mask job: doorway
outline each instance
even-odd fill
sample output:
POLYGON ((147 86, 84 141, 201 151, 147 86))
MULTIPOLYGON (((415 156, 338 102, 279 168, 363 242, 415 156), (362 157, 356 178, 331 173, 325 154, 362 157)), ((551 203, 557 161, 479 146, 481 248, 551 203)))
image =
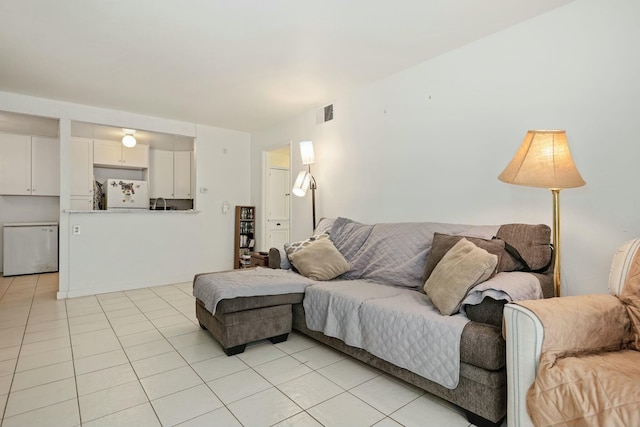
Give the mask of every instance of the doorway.
POLYGON ((273 247, 282 249, 285 243, 290 242, 290 199, 291 195, 290 164, 290 143, 266 152, 265 153, 265 166, 264 170, 265 194, 265 204, 264 208, 265 216, 264 231, 265 229, 265 251, 273 247))

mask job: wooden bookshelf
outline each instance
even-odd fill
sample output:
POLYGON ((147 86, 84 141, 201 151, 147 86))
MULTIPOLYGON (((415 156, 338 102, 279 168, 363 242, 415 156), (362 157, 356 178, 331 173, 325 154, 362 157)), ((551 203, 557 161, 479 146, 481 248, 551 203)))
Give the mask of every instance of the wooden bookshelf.
POLYGON ((236 206, 235 213, 235 237, 234 260, 234 269, 247 268, 251 265, 251 253, 255 246, 255 206, 236 206))

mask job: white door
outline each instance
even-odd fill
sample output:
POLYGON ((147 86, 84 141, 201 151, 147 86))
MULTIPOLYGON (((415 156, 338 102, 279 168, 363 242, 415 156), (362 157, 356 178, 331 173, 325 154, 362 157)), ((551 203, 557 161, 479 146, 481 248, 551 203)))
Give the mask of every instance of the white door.
POLYGON ((13 195, 31 195, 31 140, 30 136, 5 134, 0 134, 0 194, 13 195))
POLYGON ((122 146, 122 165, 128 168, 149 168, 149 145, 138 144, 134 147, 126 147, 122 146))
POLYGON ((32 137, 31 157, 32 155, 31 179, 32 195, 47 196, 59 196, 60 191, 59 180, 60 171, 59 160, 59 141, 56 139, 32 137))
POLYGON ((268 227, 267 240, 267 247, 283 248, 284 244, 289 242, 289 214, 290 192, 289 186, 290 180, 290 175, 289 170, 277 168, 270 168, 268 173, 267 192, 267 221, 268 227))
POLYGON ((82 196, 84 197, 93 195, 93 142, 91 139, 79 138, 71 138, 71 163, 70 167, 71 193, 72 196, 82 196))
POLYGON ((192 199, 191 190, 191 151, 182 151, 180 152, 174 152, 174 164, 173 162, 174 179, 173 183, 174 187, 174 199, 192 199))
POLYGON ((150 188, 150 198, 155 199, 161 197, 168 199, 173 199, 174 190, 173 185, 174 180, 173 165, 174 153, 169 150, 150 150, 149 184, 150 188))
POLYGON ((121 166, 121 143, 115 141, 99 140, 95 139, 93 143, 93 148, 94 164, 97 166, 117 166, 117 167, 121 166))

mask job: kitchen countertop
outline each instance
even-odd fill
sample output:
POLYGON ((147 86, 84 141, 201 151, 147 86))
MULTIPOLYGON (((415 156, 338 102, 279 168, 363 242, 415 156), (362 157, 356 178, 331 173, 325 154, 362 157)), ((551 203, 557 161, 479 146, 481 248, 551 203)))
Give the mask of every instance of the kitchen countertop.
POLYGON ((94 214, 143 214, 147 213, 154 214, 196 214, 200 212, 200 211, 192 209, 184 210, 161 210, 139 209, 123 209, 101 210, 72 210, 64 210, 65 213, 73 213, 94 214))

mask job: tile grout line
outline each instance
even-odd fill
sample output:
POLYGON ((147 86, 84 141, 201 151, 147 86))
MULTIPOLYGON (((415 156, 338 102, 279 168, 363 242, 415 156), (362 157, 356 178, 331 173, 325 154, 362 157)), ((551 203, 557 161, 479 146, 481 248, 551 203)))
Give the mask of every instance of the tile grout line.
POLYGON ((78 425, 82 426, 83 422, 82 417, 82 413, 80 405, 80 398, 77 380, 78 376, 76 371, 75 362, 73 343, 71 335, 70 320, 69 313, 69 309, 66 298, 64 301, 65 305, 65 309, 67 322, 67 326, 68 330, 71 349, 71 359, 74 377, 74 382, 76 390, 76 400, 78 411, 78 417, 80 424, 78 425))
MULTIPOLYGON (((7 394, 7 398, 1 420, 0 427, 4 424, 6 417, 6 412, 9 405, 9 398, 11 395, 11 389, 17 373, 18 364, 24 343, 24 340, 27 335, 27 328, 29 324, 29 319, 31 316, 31 312, 33 308, 35 297, 40 279, 43 276, 39 273, 36 277, 36 282, 33 287, 33 293, 31 296, 31 301, 29 304, 29 310, 27 315, 27 319, 22 332, 22 339, 20 342, 20 348, 18 351, 18 356, 16 359, 16 363, 13 369, 13 373, 11 377, 11 383, 7 394)), ((28 411, 13 415, 9 418, 25 414, 52 406, 58 403, 52 403, 52 404, 44 406, 40 408, 31 409, 28 411)), ((14 278, 7 289, 7 292, 11 286, 19 286, 21 285, 12 283, 17 279, 14 278)), ((30 388, 39 387, 41 385, 29 387, 23 390, 27 390, 30 388)), ((23 372, 29 372, 32 369, 28 369, 23 372)), ((71 342, 71 336, 69 336, 69 342, 71 342)), ((65 303, 65 312, 66 310, 66 301, 65 303)), ((6 291, 3 297, 6 296, 6 291)), ((50 384, 54 381, 45 384, 50 384)), ((17 391, 23 391, 22 389, 17 391)))
MULTIPOLYGON (((3 425, 6 417, 6 413, 11 395, 11 389, 16 375, 17 367, 25 336, 26 336, 26 330, 33 305, 33 301, 35 293, 40 276, 38 275, 36 282, 33 289, 33 293, 31 296, 31 301, 29 305, 28 313, 26 322, 22 333, 22 337, 20 345, 13 370, 11 381, 7 395, 7 399, 5 403, 0 424, 0 427, 3 425)), ((9 290, 14 284, 17 278, 13 278, 10 285, 8 286, 0 299, 0 301, 5 298, 9 290)))
MULTIPOLYGON (((152 410, 158 422, 162 425, 160 418, 155 409, 147 392, 143 386, 137 371, 134 368, 131 360, 120 338, 113 327, 111 319, 104 310, 102 303, 99 298, 96 298, 110 326, 111 330, 116 338, 136 378, 136 379, 146 398, 148 403, 152 410)), ((124 296, 128 299, 155 328, 155 326, 146 315, 124 291, 121 291, 124 296)), ((97 419, 103 418, 125 410, 131 409, 133 407, 129 407, 111 413, 98 418, 97 419)), ((143 404, 132 406, 135 407, 143 404)))
MULTIPOLYGON (((224 401, 220 398, 204 379, 192 366, 184 357, 180 352, 177 347, 175 347, 173 343, 166 337, 165 338, 167 341, 178 354, 193 371, 203 383, 213 394, 222 404, 225 409, 237 420, 240 425, 242 425, 241 421, 237 417, 228 407, 224 401)), ((171 305, 168 301, 152 289, 155 294, 164 301, 171 305)), ((181 422, 183 423, 196 418, 205 414, 200 414, 189 419, 181 422)), ((241 362, 245 364, 248 368, 252 368, 242 360, 238 358, 241 362)), ((198 325, 199 330, 203 329, 198 325)), ((193 302, 195 309, 195 299, 193 302)), ((159 331, 161 334, 163 332, 159 331)), ((184 333, 180 335, 185 335, 184 333)), ((217 357, 222 357, 221 355, 217 357)), ((198 386, 194 386, 193 388, 198 386)), ((209 359, 204 359, 207 360, 209 359)), ((176 393, 171 393, 174 394, 176 393)), ((214 411, 209 411, 212 412, 214 411)))
MULTIPOLYGON (((278 349, 285 354, 275 359, 266 361, 254 366, 250 365, 242 359, 236 356, 244 365, 258 376, 264 379, 271 387, 267 390, 271 389, 275 389, 301 410, 282 420, 276 421, 273 425, 277 424, 297 416, 304 414, 314 420, 321 424, 323 424, 307 411, 345 393, 347 393, 359 400, 367 406, 382 414, 383 418, 375 424, 379 423, 387 419, 402 426, 405 425, 392 418, 392 415, 424 396, 424 393, 417 396, 393 411, 388 415, 383 412, 379 409, 368 403, 351 392, 355 388, 385 374, 379 371, 376 376, 353 386, 347 389, 336 383, 319 371, 323 369, 349 359, 348 357, 340 359, 326 365, 313 369, 309 372, 285 381, 291 381, 311 373, 316 373, 330 382, 339 387, 342 391, 336 395, 319 402, 308 408, 304 409, 285 393, 281 390, 279 386, 270 381, 264 376, 259 373, 255 368, 262 365, 288 356, 296 360, 301 364, 309 367, 310 360, 303 362, 293 357, 293 355, 305 351, 318 345, 314 340, 314 346, 308 348, 304 348, 291 353, 278 349)), ((204 384, 222 404, 221 408, 224 407, 232 417, 242 424, 226 403, 222 401, 200 374, 196 372, 191 363, 187 361, 180 350, 186 348, 196 346, 201 344, 193 344, 179 347, 168 339, 174 337, 167 337, 153 322, 147 315, 146 311, 138 306, 133 299, 123 291, 123 296, 126 296, 128 301, 136 308, 153 327, 153 331, 158 332, 169 345, 204 384)), ((125 350, 120 337, 116 333, 110 318, 105 310, 107 303, 103 304, 99 297, 95 295, 91 297, 97 302, 102 314, 105 316, 110 329, 118 341, 121 350, 122 350, 129 365, 133 371, 136 379, 145 394, 147 401, 143 403, 109 413, 95 419, 96 420, 136 407, 144 405, 144 403, 148 403, 151 407, 158 422, 162 423, 152 404, 148 394, 142 385, 140 377, 133 367, 129 356, 125 350)), ((11 390, 16 373, 19 357, 27 334, 26 330, 29 324, 29 320, 34 308, 37 303, 36 298, 40 284, 40 276, 38 276, 31 297, 31 302, 22 307, 28 306, 28 311, 27 320, 24 325, 23 332, 17 359, 14 368, 9 390, 11 390)), ((182 311, 167 298, 172 298, 174 294, 163 296, 164 292, 158 293, 155 288, 151 287, 150 289, 156 297, 176 310, 191 323, 195 323, 189 318, 189 314, 182 311)), ((78 406, 78 415, 82 425, 82 415, 79 402, 78 376, 76 373, 73 345, 71 345, 71 359, 74 376, 74 381, 76 389, 76 402, 78 406)), ((66 318, 66 325, 70 342, 71 342, 70 321, 69 313, 70 307, 65 300, 64 303, 66 318)), ((195 415, 190 418, 179 422, 183 423, 216 411, 220 408, 203 413, 195 415)), ((58 404, 63 402, 60 402, 40 408, 36 408, 20 414, 15 414, 15 416, 24 414, 58 404)), ((229 403, 232 404, 246 398, 253 396, 266 390, 262 390, 229 403)), ((0 298, 0 303, 14 284, 10 284, 0 298)), ((5 404, 2 420, 0 418, 0 427, 5 423, 4 415, 6 414, 7 404, 5 404)), ((186 389, 167 394, 167 396, 171 395, 200 386, 199 385, 186 388, 186 389)), ((178 337, 189 334, 194 334, 197 332, 186 332, 174 336, 178 337)), ((186 292, 175 285, 166 285, 171 286, 181 292, 186 294, 186 292)), ((204 359, 203 361, 225 356, 221 355, 215 357, 204 359)), ((235 372, 218 378, 223 378, 235 374, 235 372)), ((168 372, 181 368, 174 368, 162 372, 168 372)), ((8 403, 10 392, 6 394, 8 403)), ((467 427, 474 427, 471 423, 467 427)), ((154 356, 148 356, 142 359, 153 357, 154 356)), ((121 338, 132 335, 128 334, 121 338)), ((187 304, 177 304, 183 306, 187 304)), ((445 404, 441 406, 446 408, 445 404)), ((167 327, 173 326, 169 324, 167 327)))
MULTIPOLYGON (((174 350, 180 358, 182 358, 186 365, 187 366, 192 369, 194 373, 198 376, 205 386, 207 386, 220 402, 226 407, 222 401, 208 385, 200 375, 196 372, 188 361, 184 357, 180 352, 177 347, 175 347, 156 325, 148 317, 146 312, 136 304, 137 303, 128 296, 125 291, 121 291, 123 294, 140 312, 153 326, 156 331, 161 334, 163 338, 174 350)), ((104 307, 100 299, 96 297, 97 301, 101 308, 111 328, 123 351, 127 360, 133 371, 135 376, 143 391, 147 399, 147 403, 149 403, 156 417, 161 424, 162 423, 153 405, 149 396, 143 386, 142 387, 141 379, 136 371, 133 367, 132 362, 129 357, 120 339, 121 337, 116 334, 110 319, 105 310, 104 312, 104 307)), ((154 288, 149 288, 156 296, 175 309, 176 307, 174 306, 167 300, 161 295, 156 292, 154 288)), ((193 388, 198 386, 194 386, 186 389, 167 394, 167 396, 174 394, 193 388)), ((126 408, 98 418, 99 419, 115 413, 121 412, 131 408, 126 408)), ((192 323, 190 319, 189 319, 179 310, 177 310, 179 313, 192 323)), ((162 372, 168 372, 174 370, 181 368, 175 368, 162 372)), ((193 332, 186 332, 188 333, 176 335, 179 336, 188 334, 193 332)), ((205 414, 201 414, 194 417, 188 420, 195 418, 205 414)), ((140 406, 139 404, 134 406, 140 406)), ((189 421, 186 420, 182 422, 189 421)), ((231 411, 229 411, 232 415, 231 411)))

